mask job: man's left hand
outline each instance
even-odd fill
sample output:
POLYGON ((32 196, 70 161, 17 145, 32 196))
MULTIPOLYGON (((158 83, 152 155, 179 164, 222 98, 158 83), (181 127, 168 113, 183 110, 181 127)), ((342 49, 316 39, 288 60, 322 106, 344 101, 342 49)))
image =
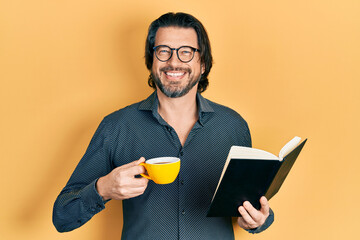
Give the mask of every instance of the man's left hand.
POLYGON ((244 229, 254 229, 264 224, 265 221, 269 215, 269 208, 270 210, 269 204, 266 198, 264 196, 260 198, 261 209, 259 210, 253 207, 251 203, 247 201, 244 202, 243 205, 238 208, 238 210, 242 217, 238 217, 237 221, 239 226, 243 228, 244 229))

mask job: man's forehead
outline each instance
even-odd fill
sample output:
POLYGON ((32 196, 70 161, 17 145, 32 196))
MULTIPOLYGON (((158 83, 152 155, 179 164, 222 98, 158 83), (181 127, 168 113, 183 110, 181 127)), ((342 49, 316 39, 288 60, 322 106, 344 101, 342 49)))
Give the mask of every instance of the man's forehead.
MULTIPOLYGON (((174 26, 171 26, 167 27, 160 27, 157 31, 155 38, 155 45, 170 44, 175 44, 188 45, 196 47, 198 42, 197 35, 196 31, 193 28, 189 27, 189 28, 174 26)), ((171 46, 174 47, 176 46, 171 46)))

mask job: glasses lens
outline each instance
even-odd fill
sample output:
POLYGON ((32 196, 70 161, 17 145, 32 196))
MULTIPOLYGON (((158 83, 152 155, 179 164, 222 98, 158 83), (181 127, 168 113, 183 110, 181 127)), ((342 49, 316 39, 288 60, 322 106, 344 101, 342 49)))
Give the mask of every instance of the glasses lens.
POLYGON ((190 48, 192 47, 182 46, 184 47, 180 47, 178 51, 178 56, 180 60, 184 62, 188 62, 191 61, 194 55, 194 49, 190 48))
POLYGON ((166 61, 170 59, 172 52, 171 48, 167 46, 158 46, 155 51, 156 55, 160 61, 166 61))

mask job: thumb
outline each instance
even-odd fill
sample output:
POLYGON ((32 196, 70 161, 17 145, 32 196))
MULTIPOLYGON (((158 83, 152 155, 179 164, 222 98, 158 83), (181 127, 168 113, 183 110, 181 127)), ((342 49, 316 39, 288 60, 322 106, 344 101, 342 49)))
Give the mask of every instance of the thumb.
POLYGON ((131 168, 138 165, 143 162, 145 162, 145 158, 143 157, 142 157, 139 159, 134 161, 121 166, 120 167, 120 168, 125 169, 131 168))
POLYGON ((260 199, 261 208, 260 210, 264 215, 268 215, 269 213, 269 206, 267 198, 264 196, 263 195, 260 199))
POLYGON ((145 158, 143 157, 139 157, 141 158, 135 161, 137 166, 139 164, 141 164, 139 163, 145 162, 145 158))

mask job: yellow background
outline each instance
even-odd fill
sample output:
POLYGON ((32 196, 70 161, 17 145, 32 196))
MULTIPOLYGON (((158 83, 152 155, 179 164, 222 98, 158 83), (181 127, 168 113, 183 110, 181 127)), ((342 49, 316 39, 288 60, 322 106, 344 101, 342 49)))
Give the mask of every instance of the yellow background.
POLYGON ((252 133, 254 147, 265 149, 276 154, 288 140, 297 135, 309 140, 280 192, 269 202, 277 217, 272 227, 260 235, 251 235, 237 228, 236 239, 325 239, 359 239, 359 199, 360 161, 358 151, 359 138, 360 42, 360 2, 356 0, 315 0, 293 1, 289 0, 257 1, 232 0, 216 1, 202 0, 162 1, 94 0, 0 0, 0 105, 1 109, 0 128, 1 166, 0 239, 119 239, 121 232, 121 202, 112 201, 107 204, 107 208, 82 227, 69 233, 57 233, 51 222, 53 202, 82 156, 96 128, 104 116, 118 109, 147 97, 152 91, 147 85, 147 71, 144 64, 143 51, 147 28, 151 21, 167 11, 184 11, 194 15, 203 22, 210 36, 215 63, 210 76, 210 85, 204 96, 214 101, 231 107, 240 113, 249 123, 252 133))

